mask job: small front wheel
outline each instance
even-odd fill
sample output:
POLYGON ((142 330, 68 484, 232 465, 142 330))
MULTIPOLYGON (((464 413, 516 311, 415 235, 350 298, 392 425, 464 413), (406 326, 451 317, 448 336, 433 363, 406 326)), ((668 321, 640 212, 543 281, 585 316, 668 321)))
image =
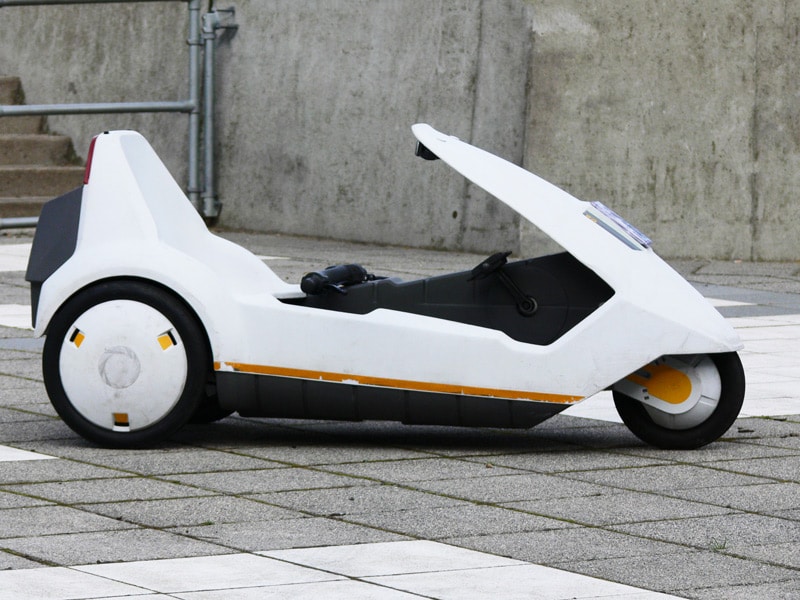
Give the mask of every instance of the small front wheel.
POLYGON ((139 447, 161 441, 187 422, 199 408, 211 367, 210 353, 204 330, 194 314, 179 297, 153 284, 130 280, 113 280, 96 284, 81 291, 66 302, 54 316, 48 329, 43 352, 43 370, 46 389, 54 407, 65 423, 85 438, 101 445, 115 447, 139 447))
POLYGON ((613 396, 618 413, 631 432, 647 443, 665 449, 692 449, 701 447, 718 439, 729 429, 739 414, 744 399, 745 377, 741 362, 736 352, 727 353, 663 357, 630 375, 613 386, 613 396))

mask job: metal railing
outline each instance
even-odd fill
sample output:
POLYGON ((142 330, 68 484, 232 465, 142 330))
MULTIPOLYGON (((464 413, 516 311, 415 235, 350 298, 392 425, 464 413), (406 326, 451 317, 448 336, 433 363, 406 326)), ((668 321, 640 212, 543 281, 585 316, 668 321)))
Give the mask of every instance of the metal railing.
POLYGON ((36 227, 38 221, 38 217, 8 217, 4 218, 0 218, 0 229, 23 228, 29 228, 36 227))
MULTIPOLYGON (((214 47, 217 29, 235 29, 233 22, 234 10, 230 9, 222 11, 215 10, 202 16, 202 29, 200 13, 202 0, 0 0, 0 7, 49 5, 133 3, 156 2, 185 2, 188 6, 188 35, 187 42, 189 49, 188 99, 173 101, 113 102, 28 105, 0 105, 0 117, 7 116, 171 112, 189 113, 188 142, 188 171, 187 194, 191 202, 204 218, 213 219, 218 216, 221 206, 216 195, 214 172, 215 165, 214 146, 214 47), (203 147, 203 178, 200 177, 201 143, 201 107, 202 111, 203 147), (201 54, 205 54, 205 66, 201 61, 201 54), (204 88, 203 100, 201 104, 201 92, 204 88)), ((36 217, 24 218, 0 219, 0 228, 23 227, 35 226, 36 217)))

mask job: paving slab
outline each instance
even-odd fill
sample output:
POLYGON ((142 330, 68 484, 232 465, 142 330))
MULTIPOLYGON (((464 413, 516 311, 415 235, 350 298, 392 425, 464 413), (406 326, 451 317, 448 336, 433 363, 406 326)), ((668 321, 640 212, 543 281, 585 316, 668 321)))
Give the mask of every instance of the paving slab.
MULTIPOLYGON (((767 458, 787 456, 796 456, 796 450, 775 443, 777 438, 769 437, 763 444, 757 439, 720 440, 710 445, 690 451, 681 450, 669 451, 646 446, 619 451, 627 456, 637 456, 664 463, 683 463, 690 462, 703 465, 722 465, 729 461, 758 458, 767 458)), ((746 431, 753 431, 752 426, 753 420, 744 421, 740 420, 737 428, 746 431)))
POLYGON ((52 505, 53 503, 41 499, 35 498, 21 494, 16 494, 0 490, 0 510, 6 509, 37 506, 52 505))
POLYGON ((352 577, 364 577, 387 576, 411 573, 425 573, 480 568, 488 568, 523 565, 522 561, 474 552, 427 541, 401 543, 377 543, 366 545, 353 545, 340 548, 317 548, 310 550, 286 550, 259 552, 258 554, 291 562, 300 561, 305 565, 320 569, 339 573, 352 577))
POLYGON ((350 443, 346 444, 332 440, 323 445, 316 443, 310 443, 309 437, 306 433, 293 431, 288 435, 277 435, 270 433, 262 446, 240 446, 233 449, 237 454, 294 466, 313 466, 336 465, 369 462, 375 460, 379 461, 424 458, 430 458, 430 453, 402 448, 393 448, 388 444, 377 447, 373 444, 350 443))
POLYGON ((362 600, 418 600, 421 596, 363 582, 346 579, 338 579, 317 583, 293 583, 275 586, 252 588, 243 588, 231 590, 181 593, 168 596, 184 600, 284 600, 288 598, 295 600, 318 600, 322 598, 329 600, 351 600, 355 598, 362 600))
POLYGON ((507 503, 544 498, 559 498, 597 495, 606 491, 603 486, 552 475, 537 473, 517 473, 510 475, 451 480, 415 482, 416 489, 481 503, 507 503))
POLYGON ((0 572, 5 571, 21 569, 33 569, 41 566, 39 562, 32 561, 7 551, 0 550, 0 572))
POLYGON ((129 475, 110 479, 92 479, 16 485, 2 485, 0 489, 65 504, 83 504, 152 499, 161 499, 207 495, 207 491, 170 482, 129 475))
MULTIPOLYGON (((782 433, 772 437, 754 437, 743 440, 746 443, 761 447, 765 447, 779 449, 782 451, 787 450, 795 452, 800 448, 800 434, 790 431, 787 433, 782 433)), ((755 423, 749 419, 743 427, 758 427, 759 423, 755 423)))
POLYGON ((346 488, 290 491, 254 495, 248 497, 268 503, 315 515, 345 517, 350 515, 367 514, 448 507, 465 504, 461 500, 389 484, 382 485, 354 486, 346 488))
POLYGON ((800 485, 792 482, 774 482, 770 483, 738 487, 734 490, 727 488, 710 488, 687 490, 675 490, 669 492, 670 496, 749 512, 776 516, 780 516, 783 511, 799 509, 800 485))
POLYGON ((180 528, 235 523, 269 522, 300 517, 297 512, 254 499, 218 495, 187 498, 143 500, 94 504, 88 509, 95 513, 129 523, 155 528, 180 528))
POLYGON ((12 393, 16 392, 18 389, 29 390, 34 390, 39 397, 43 394, 45 390, 44 385, 41 379, 28 379, 20 377, 13 373, 0 373, 0 384, 3 390, 12 393))
POLYGON ((104 580, 66 568, 61 568, 48 571, 46 579, 42 577, 38 570, 25 570, 3 573, 5 588, 9 598, 13 597, 19 600, 32 600, 46 597, 55 600, 60 600, 70 598, 80 598, 84 591, 91 588, 98 598, 105 597, 137 595, 143 591, 141 588, 109 580, 104 580))
POLYGON ((712 587, 692 590, 692 597, 701 600, 750 600, 757 599, 780 600, 794 600, 800 596, 800 584, 794 579, 767 583, 712 587))
POLYGON ((189 539, 197 539, 240 551, 256 552, 265 548, 276 549, 301 548, 405 540, 408 536, 361 524, 344 522, 336 519, 321 517, 302 517, 275 521, 268 521, 220 524, 197 527, 181 527, 164 530, 167 532, 184 536, 189 539))
POLYGON ((173 440, 170 440, 152 447, 137 449, 131 449, 121 452, 117 449, 111 449, 98 446, 91 443, 76 434, 72 434, 60 438, 46 439, 15 443, 17 447, 82 463, 105 466, 113 468, 117 460, 130 460, 140 456, 149 460, 158 461, 161 455, 171 455, 187 451, 192 452, 194 448, 173 440))
MULTIPOLYGON (((550 420, 530 430, 479 429, 472 428, 406 425, 399 429, 394 422, 358 422, 294 421, 276 420, 282 427, 291 427, 294 435, 292 447, 297 446, 301 449, 305 446, 318 440, 324 440, 328 445, 355 444, 373 449, 378 446, 395 450, 405 450, 419 454, 398 458, 415 458, 477 456, 537 451, 576 449, 576 445, 545 433, 551 426, 550 420)), ((586 426, 602 427, 606 424, 579 418, 583 423, 576 425, 573 419, 560 420, 558 415, 551 420, 561 424, 555 426, 559 431, 586 426)))
POLYGON ((171 476, 174 480, 198 489, 236 494, 255 494, 278 491, 303 490, 350 487, 367 483, 361 478, 355 478, 317 470, 281 466, 277 468, 242 471, 223 471, 212 473, 182 474, 171 476))
POLYGON ((792 481, 800 484, 800 456, 785 455, 777 457, 763 457, 753 458, 746 460, 735 460, 727 461, 721 466, 727 470, 742 473, 772 478, 784 481, 792 481))
POLYGON ((734 487, 771 482, 764 477, 743 474, 690 464, 680 465, 652 466, 632 468, 619 471, 604 470, 600 471, 567 473, 561 476, 621 489, 651 492, 667 492, 671 490, 717 487, 734 487))
POLYGON ((335 471, 361 478, 388 480, 397 483, 469 479, 492 478, 515 474, 513 470, 500 467, 495 467, 490 463, 477 463, 469 461, 451 460, 439 458, 426 458, 389 461, 372 462, 338 465, 335 471))
POLYGON ((617 588, 609 582, 602 581, 586 582, 567 576, 562 572, 533 565, 520 565, 487 569, 475 569, 459 573, 457 579, 445 580, 428 573, 364 578, 365 580, 405 590, 414 590, 426 596, 443 600, 475 600, 490 597, 498 597, 510 600, 524 600, 532 597, 547 598, 560 597, 574 597, 584 585, 591 585, 593 594, 597 597, 608 595, 617 588))
POLYGON ((11 357, 7 357, 2 359, 2 367, 3 373, 9 373, 16 377, 32 380, 36 380, 41 379, 41 359, 39 354, 13 352, 11 357))
POLYGON ((201 473, 213 473, 235 471, 252 471, 267 468, 280 468, 286 465, 265 459, 228 452, 186 447, 188 448, 174 448, 167 452, 140 454, 111 453, 103 461, 105 465, 122 471, 144 475, 171 475, 201 473))
POLYGON ((280 561, 257 555, 236 553, 223 556, 169 559, 156 563, 151 561, 109 565, 85 566, 78 567, 76 571, 112 578, 118 578, 146 589, 154 589, 170 594, 188 591, 194 589, 229 589, 341 579, 342 576, 304 568, 284 561, 280 561))
POLYGON ((530 532, 573 527, 571 523, 527 513, 492 506, 476 505, 458 505, 458 506, 427 509, 413 509, 390 512, 378 512, 349 515, 347 521, 422 539, 435 540, 457 537, 464 537, 478 534, 487 535, 502 533, 530 532))
POLYGON ((47 419, 49 417, 29 411, 21 410, 18 408, 0 408, 0 423, 20 422, 27 421, 39 421, 47 419))
POLYGON ((485 552, 491 552, 544 565, 557 565, 561 568, 571 569, 565 565, 582 561, 627 558, 643 555, 658 555, 684 552, 680 546, 666 542, 661 542, 611 531, 595 527, 585 527, 573 522, 571 527, 538 531, 455 537, 443 538, 444 542, 485 552))
MULTIPOLYGON (((44 536, 23 537, 2 540, 2 547, 5 551, 15 553, 41 565, 71 566, 90 563, 121 562, 195 556, 205 556, 230 553, 231 549, 216 543, 164 531, 142 528, 132 528, 121 530, 107 530, 99 532, 63 534, 44 536)), ((39 596, 44 600, 53 596, 39 596)))
POLYGON ((38 420, 34 422, 29 421, 18 423, 0 423, 0 438, 5 443, 18 443, 30 441, 37 441, 45 439, 56 439, 73 438, 77 435, 66 430, 64 424, 59 420, 54 418, 46 420, 38 420))
POLYGON ((779 543, 774 543, 771 539, 768 544, 750 545, 735 544, 730 551, 738 556, 749 558, 779 566, 789 567, 795 569, 800 569, 800 542, 795 538, 793 542, 779 543))
POLYGON ((666 464, 670 462, 661 455, 645 455, 637 456, 634 452, 622 451, 607 451, 589 449, 566 452, 541 452, 533 453, 529 452, 507 455, 490 456, 485 459, 492 465, 545 473, 564 473, 576 471, 590 471, 606 469, 618 469, 666 464))
MULTIPOLYGON (((60 485, 68 481, 84 481, 94 479, 105 479, 118 476, 121 474, 108 468, 66 460, 58 460, 42 455, 36 455, 52 460, 25 460, 5 461, 0 470, 0 486, 6 486, 23 484, 55 482, 60 485)), ((1 489, 10 490, 9 486, 1 489)))
POLYGON ((3 519, 0 525, 0 545, 9 538, 52 535, 56 534, 98 532, 126 529, 131 527, 116 520, 68 507, 52 505, 7 509, 2 512, 3 519))
POLYGON ((659 494, 636 492, 613 492, 584 496, 550 497, 541 500, 512 502, 503 504, 505 506, 541 515, 575 522, 591 526, 604 526, 619 524, 660 521, 666 519, 678 519, 725 514, 733 512, 730 508, 699 502, 688 502, 683 499, 665 497, 659 494))
MULTIPOLYGON (((628 558, 592 560, 568 563, 570 570, 588 575, 605 577, 628 585, 647 588, 691 598, 702 597, 703 590, 751 584, 773 584, 780 581, 790 585, 798 579, 795 570, 744 559, 710 551, 644 555, 628 558)), ((751 598, 771 598, 768 596, 751 596, 751 598)), ((567 562, 559 566, 567 568, 567 562)))
POLYGON ((775 517, 749 513, 734 513, 730 514, 690 517, 682 519, 665 519, 643 523, 618 524, 609 526, 610 529, 629 534, 703 549, 736 553, 753 545, 792 543, 800 539, 800 523, 775 517))

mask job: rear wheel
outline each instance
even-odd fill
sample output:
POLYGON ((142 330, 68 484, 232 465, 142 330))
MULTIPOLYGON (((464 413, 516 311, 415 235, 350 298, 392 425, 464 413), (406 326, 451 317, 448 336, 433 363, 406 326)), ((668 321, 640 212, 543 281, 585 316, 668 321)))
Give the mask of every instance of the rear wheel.
POLYGON ((691 449, 701 447, 718 439, 730 428, 740 412, 744 398, 745 376, 738 353, 728 353, 662 357, 617 383, 613 388, 615 405, 622 420, 637 437, 654 446, 667 449, 691 449))
POLYGON ((198 406, 188 422, 192 424, 209 424, 223 419, 231 415, 234 411, 222 408, 219 404, 217 395, 215 379, 213 374, 209 374, 209 377, 205 387, 204 393, 198 406))
POLYGON ((116 447, 137 447, 161 441, 187 422, 197 411, 205 394, 205 387, 211 367, 210 353, 204 331, 196 317, 178 297, 155 285, 139 281, 118 280, 99 283, 78 293, 61 307, 50 323, 43 352, 43 369, 46 389, 56 411, 71 428, 84 437, 101 445, 116 447))

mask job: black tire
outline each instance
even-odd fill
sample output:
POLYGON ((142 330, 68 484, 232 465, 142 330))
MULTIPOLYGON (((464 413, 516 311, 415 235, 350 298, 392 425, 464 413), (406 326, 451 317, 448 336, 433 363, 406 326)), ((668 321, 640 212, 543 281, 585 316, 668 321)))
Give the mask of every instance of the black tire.
MULTIPOLYGON (((121 448, 131 448, 152 445, 162 441, 188 422, 197 411, 205 395, 206 383, 212 370, 211 355, 204 329, 195 315, 179 297, 156 285, 138 280, 111 280, 95 284, 79 292, 62 305, 49 324, 43 352, 43 373, 47 392, 55 409, 67 425, 86 439, 103 446, 121 448), (143 401, 163 408, 164 412, 140 428, 129 424, 128 431, 113 420, 128 413, 114 413, 108 422, 98 423, 98 418, 89 419, 76 405, 90 408, 85 413, 92 412, 96 399, 74 392, 85 388, 71 383, 74 398, 70 398, 65 388, 64 374, 69 379, 73 377, 69 372, 62 374, 62 353, 78 330, 76 323, 91 310, 102 319, 107 306, 115 306, 115 301, 130 301, 135 304, 125 304, 167 320, 172 327, 172 335, 182 373, 177 381, 170 379, 171 397, 160 399, 158 393, 148 395, 143 401)), ((147 362, 140 378, 137 340, 130 350, 137 369, 131 384, 126 381, 120 385, 132 388, 132 395, 140 388, 133 388, 141 380, 143 386, 148 380, 147 362)), ((95 385, 102 378, 111 387, 117 388, 116 382, 109 383, 103 367, 98 367, 88 357, 82 365, 95 385), (100 369, 100 376, 93 372, 100 369)), ((131 334, 132 340, 136 335, 136 325, 119 324, 118 319, 114 324, 114 329, 131 334)), ((128 338, 122 334, 119 348, 127 349, 128 338)), ((71 368, 69 357, 65 363, 65 370, 71 368)), ((116 334, 101 332, 107 338, 116 334)), ((154 352, 148 347, 147 352, 154 352)))
POLYGON ((615 390, 613 396, 618 413, 631 432, 644 442, 663 449, 696 449, 719 439, 730 427, 738 416, 744 400, 745 380, 744 370, 737 352, 724 353, 707 355, 713 362, 720 376, 721 390, 718 404, 709 417, 698 425, 684 429, 673 429, 657 424, 642 403, 615 390))
POLYGON ((190 424, 209 424, 223 419, 233 414, 233 410, 224 409, 220 407, 216 390, 216 386, 213 374, 210 374, 209 379, 205 387, 204 395, 200 403, 189 421, 190 424))

